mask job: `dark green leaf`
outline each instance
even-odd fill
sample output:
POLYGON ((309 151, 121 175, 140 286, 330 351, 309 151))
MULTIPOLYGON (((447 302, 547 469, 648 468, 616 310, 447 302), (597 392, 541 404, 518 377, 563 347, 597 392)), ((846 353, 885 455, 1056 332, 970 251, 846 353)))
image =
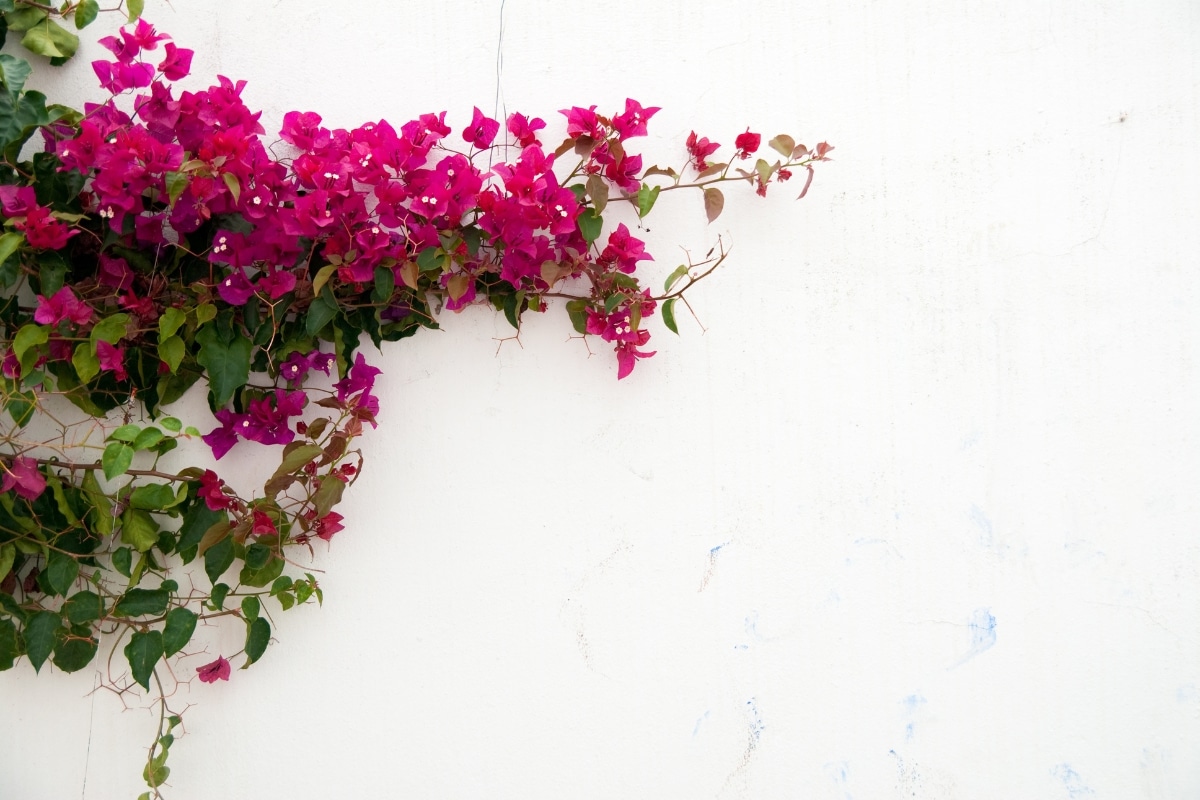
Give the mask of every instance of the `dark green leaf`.
POLYGON ((240 571, 239 580, 243 585, 259 588, 264 587, 273 582, 282 572, 286 562, 279 558, 272 558, 262 567, 256 570, 247 565, 240 571))
POLYGON ((204 552, 205 571, 212 583, 216 584, 219 579, 232 564, 234 560, 233 540, 227 536, 204 552))
POLYGON ((195 613, 184 607, 177 607, 172 609, 167 613, 163 633, 163 641, 164 655, 169 657, 183 649, 191 639, 197 624, 197 617, 195 613))
POLYGON ((127 578, 131 576, 132 564, 132 550, 128 547, 121 547, 114 551, 112 555, 112 562, 113 566, 119 573, 127 578))
POLYGON ((81 0, 75 11, 74 20, 76 28, 81 30, 95 20, 99 12, 99 5, 97 0, 81 0))
POLYGON ((149 691, 149 682, 158 661, 162 658, 164 650, 162 632, 155 630, 141 632, 137 632, 133 634, 129 643, 124 647, 124 652, 129 663, 134 680, 145 689, 149 691))
POLYGON ((7 577, 11 570, 15 561, 16 553, 16 547, 11 541, 0 545, 0 581, 7 577))
POLYGON ((247 665, 254 663, 263 655, 269 642, 271 630, 268 621, 261 616, 248 623, 245 651, 247 658, 247 665))
POLYGON ((259 618, 261 605, 258 597, 253 595, 243 597, 241 607, 244 617, 250 621, 259 618))
POLYGON ((116 604, 114 608, 114 615, 135 617, 151 615, 155 616, 163 614, 166 610, 170 599, 169 592, 159 589, 150 590, 146 589, 134 588, 127 591, 116 604))
POLYGON ((285 475, 291 474, 299 470, 322 453, 322 448, 314 444, 293 443, 285 447, 283 458, 280 465, 274 473, 272 479, 285 475))
POLYGON ((78 592, 70 597, 64 605, 64 611, 68 620, 73 624, 78 625, 87 624, 104 616, 104 607, 102 598, 94 592, 85 590, 78 592))
POLYGON ((577 218, 577 224, 581 234, 585 240, 590 246, 600 235, 603 225, 603 218, 593 209, 589 209, 581 212, 577 218))
POLYGON ((305 320, 305 329, 309 336, 314 336, 322 330, 328 322, 334 318, 339 310, 336 300, 330 291, 326 290, 313 300, 309 307, 308 313, 305 320))
POLYGON ((151 510, 164 510, 176 505, 176 492, 168 483, 151 483, 139 486, 130 494, 129 502, 133 508, 151 510))
POLYGON ((235 391, 245 385, 248 379, 251 359, 252 343, 250 339, 235 335, 231 341, 223 341, 214 326, 205 326, 196 334, 196 341, 202 346, 195 359, 207 370, 212 405, 218 408, 225 406, 232 397, 235 391))
POLYGON ((92 661, 98 650, 98 640, 93 636, 80 633, 72 633, 60 639, 54 648, 52 659, 55 666, 66 673, 71 673, 81 670, 92 661))
POLYGON ((40 671, 41 667, 54 649, 57 637, 62 628, 61 619, 58 613, 51 611, 40 611, 31 615, 26 622, 24 630, 24 636, 27 654, 36 671, 40 671))
POLYGON ((222 583, 217 583, 213 586, 210 598, 210 602, 213 608, 217 610, 222 610, 224 601, 230 590, 229 585, 222 583))
POLYGON ((395 287, 395 279, 393 270, 388 267, 376 267, 374 277, 374 283, 371 296, 374 303, 385 303, 390 299, 395 287))
MULTIPOLYGON (((4 53, 0 53, 0 79, 8 90, 14 95, 20 94, 28 77, 32 72, 32 68, 26 60, 4 53)), ((18 245, 23 239, 23 235, 10 232, 0 238, 0 261, 5 260, 12 252, 11 248, 6 254, 4 250, 7 245, 3 240, 12 237, 16 237, 18 245)))
POLYGON ((49 556, 47 566, 42 576, 52 595, 67 595, 79 573, 79 563, 74 556, 53 549, 49 556))
MULTIPOLYGON (((179 531, 180 535, 177 545, 178 550, 182 553, 198 546, 206 531, 215 525, 226 520, 226 514, 222 511, 214 511, 208 508, 204 500, 196 500, 189 508, 185 515, 179 531)), ((185 562, 194 558, 196 554, 191 554, 191 558, 185 555, 185 562)))
POLYGON ((567 302, 566 306, 569 317, 576 332, 582 335, 586 335, 587 314, 586 313, 587 305, 586 301, 579 299, 575 299, 567 302))
POLYGON ((678 330, 674 312, 674 307, 678 298, 672 298, 665 301, 662 306, 662 315, 664 324, 669 330, 678 335, 678 330))
POLYGON ((14 665, 14 661, 22 652, 16 628, 12 621, 7 619, 0 619, 0 671, 11 669, 14 665))
POLYGON ((519 291, 515 293, 504 297, 503 311, 507 320, 512 327, 519 330, 520 326, 519 318, 525 298, 524 291, 519 291))

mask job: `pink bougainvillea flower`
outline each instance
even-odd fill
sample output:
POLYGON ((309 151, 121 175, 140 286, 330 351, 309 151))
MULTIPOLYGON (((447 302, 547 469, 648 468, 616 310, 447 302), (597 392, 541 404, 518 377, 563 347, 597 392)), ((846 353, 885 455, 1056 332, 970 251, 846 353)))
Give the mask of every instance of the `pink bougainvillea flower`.
POLYGON ((514 138, 519 146, 523 148, 540 143, 535 132, 544 128, 546 124, 543 119, 537 118, 529 119, 519 113, 513 113, 508 118, 506 125, 508 131, 514 138))
POLYGON ((165 46, 166 57, 158 64, 158 69, 168 80, 175 81, 185 77, 189 74, 194 51, 184 48, 179 48, 175 44, 168 42, 165 46))
POLYGON ((124 63, 120 61, 112 62, 98 60, 91 63, 101 86, 115 96, 131 88, 142 88, 150 86, 156 71, 152 65, 140 62, 124 63))
POLYGON ((127 27, 120 30, 120 34, 128 49, 133 50, 137 48, 148 50, 156 49, 158 42, 171 39, 170 35, 157 33, 155 27, 144 19, 139 19, 133 31, 128 31, 127 27))
POLYGON ((707 157, 713 153, 721 146, 717 143, 711 142, 706 138, 697 138, 696 132, 692 131, 686 141, 686 147, 691 158, 691 162, 697 171, 702 172, 708 168, 707 157))
POLYGON ((620 223, 615 231, 610 234, 608 243, 600 257, 601 263, 611 263, 616 264, 619 270, 627 274, 635 271, 637 263, 644 260, 653 260, 652 256, 645 252, 644 242, 632 236, 624 223, 620 223))
POLYGON ((79 299, 70 287, 64 286, 49 299, 39 294, 37 298, 38 304, 34 314, 34 322, 45 325, 57 325, 61 322, 68 319, 76 325, 83 325, 91 321, 93 314, 93 310, 79 299))
POLYGON ((637 192, 641 185, 638 175, 642 168, 642 155, 626 155, 619 160, 615 159, 604 167, 604 173, 607 178, 624 190, 630 192, 637 192))
MULTIPOLYGON (((633 343, 623 342, 616 346, 616 353, 618 361, 618 380, 625 378, 631 373, 638 359, 654 356, 656 351, 645 352, 637 349, 633 343)), ((647 335, 645 339, 649 338, 648 332, 643 330, 639 332, 647 335)))
POLYGON ((335 512, 331 512, 316 520, 313 526, 314 531, 318 537, 326 541, 330 541, 334 534, 344 529, 342 524, 343 516, 335 512))
POLYGON ((477 148, 485 149, 491 145, 499 130, 499 122, 484 116, 478 107, 474 107, 472 123, 462 131, 463 139, 477 148))
POLYGON ((586 109, 578 107, 558 111, 568 118, 568 136, 573 137, 586 136, 598 140, 604 138, 603 130, 595 113, 596 106, 593 105, 586 109))
POLYGON ((213 683, 218 680, 223 680, 228 681, 231 673, 230 663, 223 656, 219 656, 216 660, 197 669, 197 675, 200 681, 206 683, 213 683))
POLYGON ((0 189, 0 206, 3 210, 4 215, 8 217, 16 217, 25 216, 29 211, 37 206, 35 188, 28 186, 2 185, 0 189))
POLYGON ((612 118, 613 127, 617 132, 620 140, 634 137, 647 135, 647 121, 661 109, 657 107, 644 108, 637 101, 627 98, 624 112, 612 118))
POLYGON ((748 128, 744 133, 737 136, 735 140, 735 146, 737 150, 734 157, 745 159, 757 151, 761 143, 761 135, 756 133, 751 133, 748 128))
POLYGON ((237 505, 237 501, 224 492, 225 483, 211 470, 206 470, 200 479, 200 487, 196 495, 203 499, 210 510, 217 511, 233 508, 237 505))
POLYGON ((34 500, 42 494, 46 487, 45 477, 38 468, 38 464, 35 459, 24 456, 18 456, 13 459, 11 466, 0 464, 0 494, 15 488, 18 495, 29 500, 34 500))
POLYGON ((271 269, 265 274, 261 276, 257 282, 258 289, 265 291, 271 300, 277 300, 295 288, 296 278, 292 272, 271 269))
POLYGON ((337 399, 343 402, 350 396, 359 392, 368 392, 373 388, 375 376, 381 373, 381 370, 367 364, 361 352, 359 352, 346 377, 336 383, 334 387, 337 391, 337 399))
POLYGON ((240 417, 229 410, 219 409, 214 415, 221 425, 200 438, 212 449, 215 458, 219 460, 237 443, 238 437, 234 430, 236 423, 240 421, 240 417))
POLYGON ((329 131, 319 126, 322 120, 320 115, 314 112, 306 112, 292 111, 285 114, 280 135, 285 141, 302 150, 310 150, 327 147, 331 141, 329 131))
POLYGON ((124 365, 125 351, 124 346, 116 346, 103 340, 97 340, 96 345, 96 354, 102 371, 112 371, 116 380, 123 381, 129 379, 124 365))
POLYGON ((217 288, 218 293, 225 302, 235 307, 245 305, 255 293, 255 287, 240 269, 236 269, 221 281, 217 288))
POLYGON ((252 516, 252 527, 251 534, 259 536, 270 536, 278 533, 274 522, 266 512, 259 509, 254 509, 252 516))
POLYGON ((17 227, 24 231, 26 239, 31 246, 39 249, 56 250, 63 248, 71 237, 79 233, 54 218, 49 210, 40 206, 35 206, 28 210, 24 223, 18 223, 17 227))

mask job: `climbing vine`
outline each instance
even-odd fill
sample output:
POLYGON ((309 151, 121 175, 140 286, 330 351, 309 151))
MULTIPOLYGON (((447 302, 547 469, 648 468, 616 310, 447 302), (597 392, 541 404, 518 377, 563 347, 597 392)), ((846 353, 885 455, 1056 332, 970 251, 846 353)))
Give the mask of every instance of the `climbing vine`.
MULTIPOLYGON (((234 661, 245 669, 263 657, 271 640, 273 614, 322 598, 320 583, 292 555, 344 530, 339 505, 364 468, 358 442, 389 410, 373 392, 377 374, 362 349, 404 339, 471 305, 491 304, 518 332, 525 314, 564 309, 577 336, 596 337, 613 350, 618 379, 649 357, 650 318, 677 334, 677 306, 728 257, 723 245, 671 272, 662 287, 644 285, 638 266, 653 256, 613 210, 644 220, 664 192, 698 192, 710 223, 722 212, 728 183, 761 194, 794 178, 802 197, 831 148, 743 131, 723 160, 720 145, 691 132, 677 166, 647 166, 632 146, 658 110, 630 99, 613 114, 579 106, 561 111, 566 135, 550 146, 548 122, 516 113, 497 121, 476 110, 456 135, 440 111, 394 126, 380 119, 350 130, 326 128, 316 112, 289 112, 274 139, 241 99, 244 83, 221 78, 207 90, 177 92, 171 84, 187 75, 193 54, 138 17, 140 4, 129 3, 130 25, 100 42, 111 56, 91 63, 105 95, 81 113, 25 89, 29 63, 0 53, 0 404, 0 671, 20 661, 73 673, 101 658, 110 689, 149 692, 162 712, 147 753, 145 798, 160 797, 180 716, 171 706, 172 685, 195 677, 206 683, 230 680, 234 661), (188 649, 200 624, 220 622, 244 627, 242 650, 203 657, 188 649), (220 461, 233 450, 261 464, 265 480, 250 491, 232 488, 221 476, 220 461), (192 389, 205 392, 211 416, 182 420, 173 405, 192 389)), ((0 0, 8 31, 25 26, 24 46, 58 60, 75 52, 37 50, 52 15, 90 21, 99 7, 87 0, 55 10, 36 4, 0 0)))

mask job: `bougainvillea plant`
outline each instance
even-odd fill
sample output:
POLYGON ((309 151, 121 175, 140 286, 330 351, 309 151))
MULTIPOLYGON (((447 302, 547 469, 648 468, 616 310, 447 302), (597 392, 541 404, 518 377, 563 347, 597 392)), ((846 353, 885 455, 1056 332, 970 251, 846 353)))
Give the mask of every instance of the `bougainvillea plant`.
POLYGON ((658 110, 631 99, 611 115, 590 106, 565 109, 565 140, 546 145, 546 121, 516 113, 497 121, 476 109, 457 135, 439 111, 395 127, 382 119, 350 130, 328 129, 315 112, 288 112, 274 141, 240 97, 245 84, 223 78, 205 91, 176 91, 171 84, 188 74, 192 53, 141 20, 100 41, 110 56, 92 63, 105 96, 79 113, 23 89, 29 64, 3 55, 0 94, 0 403, 0 671, 26 657, 36 671, 49 663, 68 673, 102 658, 109 689, 150 692, 161 711, 144 772, 149 797, 160 797, 179 717, 169 706, 173 685, 196 678, 205 683, 230 680, 234 660, 244 668, 261 659, 272 637, 271 613, 323 598, 319 582, 290 556, 344 530, 337 507, 364 467, 356 441, 389 412, 373 390, 378 371, 362 350, 437 327, 439 313, 489 303, 518 331, 524 314, 564 307, 577 336, 598 338, 613 349, 618 379, 651 355, 649 320, 656 313, 676 333, 675 305, 727 257, 723 246, 671 272, 660 290, 643 284, 638 267, 652 258, 628 224, 609 221, 618 207, 634 223, 649 214, 662 192, 695 189, 711 222, 725 204, 720 184, 744 182, 759 195, 792 178, 807 192, 815 162, 828 160, 829 144, 806 147, 784 134, 769 140, 767 158, 758 132, 736 134, 731 156, 718 161, 719 144, 690 133, 677 167, 647 166, 631 146, 658 110), (266 480, 249 491, 232 488, 216 469, 172 466, 180 456, 163 457, 188 440, 220 461, 232 452, 260 461, 266 480), (199 624, 222 621, 245 627, 244 647, 235 654, 188 650, 199 624), (193 388, 206 393, 210 414, 184 423, 171 406, 193 388), (25 147, 38 134, 44 147, 25 147))

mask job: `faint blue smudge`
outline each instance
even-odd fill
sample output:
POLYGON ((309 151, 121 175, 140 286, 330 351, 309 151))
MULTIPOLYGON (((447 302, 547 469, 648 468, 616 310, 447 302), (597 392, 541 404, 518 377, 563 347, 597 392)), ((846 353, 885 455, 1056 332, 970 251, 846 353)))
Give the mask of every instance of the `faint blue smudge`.
POLYGON ((706 710, 702 716, 698 718, 695 724, 692 735, 694 737, 697 735, 702 723, 708 719, 711 710, 706 710))
POLYGON ((928 701, 921 694, 912 694, 901 701, 903 712, 902 717, 908 720, 905 729, 905 737, 907 741, 911 741, 915 735, 915 716, 923 705, 928 701))
POLYGON ((825 773, 830 779, 842 792, 843 796, 843 800, 853 800, 853 796, 847 787, 849 768, 848 762, 844 761, 840 762, 833 762, 825 764, 823 768, 825 773))
POLYGON ((994 545, 993 527, 991 522, 987 515, 978 505, 972 504, 970 512, 970 518, 980 530, 981 534, 979 538, 981 544, 988 548, 994 545))
POLYGON ((730 544, 730 540, 711 548, 710 551, 710 556, 716 556, 720 550, 730 544))
POLYGON ((1083 782, 1079 774, 1068 763, 1063 763, 1054 767, 1051 771, 1051 775, 1062 783, 1068 793, 1068 797, 1073 799, 1095 795, 1094 791, 1083 782))
POLYGON ((991 648, 996 642, 996 620, 988 608, 980 608, 974 612, 968 624, 971 631, 971 648, 968 658, 973 657, 991 648))
POLYGON ((758 709, 755 702, 755 698, 752 697, 745 703, 750 716, 749 735, 750 735, 751 747, 755 746, 758 742, 765 727, 758 709))

